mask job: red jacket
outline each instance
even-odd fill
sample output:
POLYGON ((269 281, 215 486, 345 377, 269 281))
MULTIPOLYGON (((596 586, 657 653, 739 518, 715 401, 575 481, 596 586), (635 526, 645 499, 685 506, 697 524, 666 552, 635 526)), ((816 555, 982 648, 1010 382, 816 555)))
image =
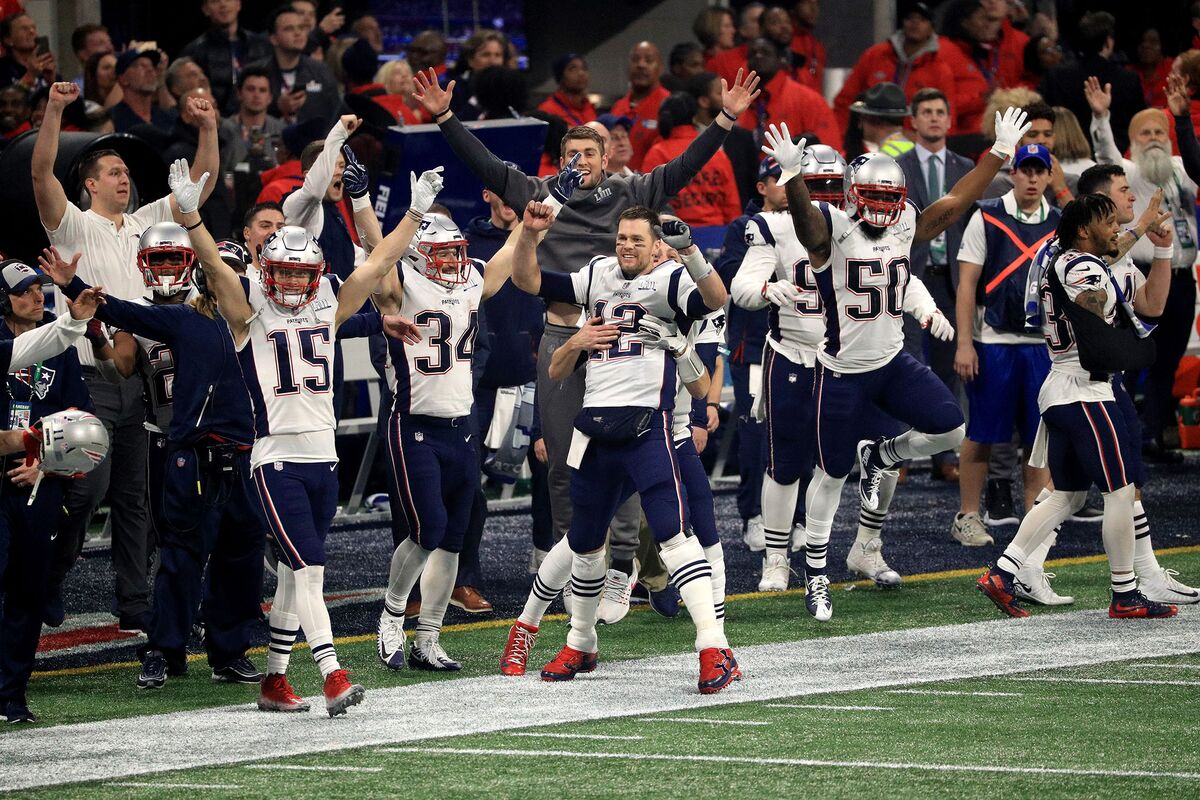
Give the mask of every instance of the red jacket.
MULTIPOLYGON (((683 190, 669 201, 671 208, 680 219, 692 226, 726 226, 742 213, 740 201, 731 162, 723 150, 719 149, 683 190)), ((655 143, 647 153, 642 165, 643 171, 647 172, 681 155, 698 135, 697 129, 691 123, 672 128, 670 136, 655 143)))
POLYGON ((738 69, 746 69, 748 62, 748 44, 743 44, 716 54, 706 61, 706 70, 713 72, 725 80, 731 87, 735 79, 738 69))
POLYGON ((576 106, 562 93, 557 91, 538 106, 538 110, 558 117, 564 120, 570 128, 580 126, 597 119, 596 107, 585 97, 583 106, 576 106))
POLYGON ((1144 97, 1148 107, 1166 107, 1165 81, 1173 65, 1173 59, 1165 58, 1160 61, 1157 67, 1149 72, 1144 71, 1136 65, 1128 64, 1126 68, 1138 75, 1142 84, 1144 97))
POLYGON ((951 100, 952 109, 954 96, 954 72, 940 49, 945 46, 938 42, 936 37, 910 60, 901 61, 895 35, 888 40, 875 45, 863 52, 834 101, 834 112, 840 127, 844 131, 848 125, 851 105, 859 94, 872 86, 882 82, 892 82, 902 86, 910 103, 917 90, 928 87, 941 89, 951 100))
POLYGON ((841 151, 843 147, 841 134, 832 111, 818 92, 793 80, 780 70, 770 81, 760 87, 761 93, 749 110, 740 116, 739 124, 750 130, 764 130, 771 124, 787 123, 791 134, 798 135, 803 132, 814 132, 820 139, 821 143, 832 146, 841 151))
POLYGON ((800 83, 813 89, 819 93, 823 92, 823 75, 827 59, 825 48, 810 29, 794 24, 794 33, 790 48, 799 65, 792 73, 792 77, 800 83))
POLYGON ((642 161, 650 147, 659 139, 657 116, 660 105, 671 93, 660 84, 645 97, 635 103, 628 94, 614 103, 611 109, 612 115, 627 117, 634 121, 633 128, 630 132, 630 136, 633 153, 628 165, 634 171, 642 171, 642 161))
POLYGON ((941 49, 945 60, 950 66, 954 76, 953 92, 945 92, 952 99, 951 112, 954 118, 953 129, 957 134, 977 133, 981 131, 982 114, 986 106, 990 88, 987 79, 973 60, 965 54, 959 43, 946 37, 940 37, 940 42, 944 45, 941 49))

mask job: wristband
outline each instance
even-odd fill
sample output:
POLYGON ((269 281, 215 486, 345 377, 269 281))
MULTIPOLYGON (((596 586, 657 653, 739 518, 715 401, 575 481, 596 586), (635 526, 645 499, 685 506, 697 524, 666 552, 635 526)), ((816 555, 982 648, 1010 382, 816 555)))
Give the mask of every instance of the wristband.
POLYGON ((1156 246, 1153 249, 1153 260, 1164 259, 1169 260, 1173 259, 1174 253, 1174 249, 1173 245, 1163 246, 1156 246))
POLYGON ((726 109, 722 108, 720 114, 732 122, 737 122, 738 117, 730 113, 726 109))
POLYGON ((690 384, 698 380, 706 374, 703 364, 692 347, 688 346, 683 353, 675 357, 678 377, 686 384, 690 384))
POLYGON ((198 228, 204 223, 202 219, 193 225, 185 226, 185 230, 190 231, 194 230, 198 228))
POLYGON ((541 202, 545 205, 551 208, 556 217, 560 213, 563 207, 563 203, 551 194, 541 202))
POLYGON ((711 402, 711 401, 706 403, 707 408, 708 407, 720 409, 721 405, 719 402, 711 402))
POLYGON ((704 257, 698 248, 690 254, 683 256, 683 260, 689 274, 693 280, 697 283, 709 275, 713 273, 713 268, 704 257))
POLYGON ((438 122, 442 116, 451 114, 451 108, 448 106, 447 108, 433 115, 434 122, 438 122))
POLYGON ((369 193, 358 197, 351 197, 353 211, 358 211, 367 210, 372 208, 369 193))
POLYGON ((419 223, 423 221, 424 215, 421 214, 414 209, 410 207, 405 213, 407 217, 419 223))
POLYGON ((1055 193, 1055 199, 1061 199, 1065 194, 1067 197, 1071 197, 1071 192, 1069 187, 1064 187, 1055 193))

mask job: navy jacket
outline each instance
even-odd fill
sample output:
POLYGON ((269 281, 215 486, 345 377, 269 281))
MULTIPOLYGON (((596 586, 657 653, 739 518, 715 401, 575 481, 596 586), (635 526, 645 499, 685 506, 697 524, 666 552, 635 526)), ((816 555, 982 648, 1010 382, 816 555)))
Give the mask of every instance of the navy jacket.
MULTIPOLYGON (((760 363, 768 327, 768 309, 746 310, 730 302, 728 308, 726 338, 731 363, 740 365, 745 364, 760 363)), ((752 201, 745 207, 743 215, 737 218, 728 226, 721 253, 714 266, 728 290, 743 260, 748 248, 745 238, 745 228, 750 218, 761 211, 759 203, 752 201)))
MULTIPOLYGON (((0 397, 1 421, 5 429, 12 429, 12 402, 30 402, 29 424, 47 415, 70 408, 93 411, 93 405, 83 377, 76 350, 72 347, 58 355, 13 374, 6 374, 6 390, 0 397)), ((6 343, 4 362, 6 373, 11 350, 11 342, 15 337, 8 325, 0 322, 0 342, 6 343)), ((47 310, 41 324, 47 324, 55 320, 55 315, 47 310)))

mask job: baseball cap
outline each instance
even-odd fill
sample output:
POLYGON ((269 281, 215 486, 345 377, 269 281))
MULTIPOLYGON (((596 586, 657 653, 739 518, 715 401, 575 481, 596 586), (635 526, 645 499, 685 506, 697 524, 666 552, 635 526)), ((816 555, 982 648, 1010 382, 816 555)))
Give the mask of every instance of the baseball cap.
POLYGON ((556 83, 561 83, 564 74, 571 62, 577 59, 583 60, 583 56, 574 52, 570 52, 560 56, 553 61, 552 66, 552 71, 556 83))
POLYGON ((1025 162, 1031 160, 1035 160, 1042 164, 1047 170, 1052 169, 1052 163, 1050 151, 1043 144, 1028 144, 1018 149, 1015 155, 1013 164, 1014 168, 1018 168, 1025 162))
POLYGON ((758 181, 764 181, 769 177, 773 176, 777 178, 781 177, 782 171, 780 166, 774 158, 768 156, 760 162, 758 173, 758 181))
POLYGON ((596 121, 611 131, 614 126, 620 125, 625 127, 627 131, 632 131, 634 124, 631 118, 623 116, 618 116, 610 113, 599 115, 596 121))
POLYGON ((150 49, 138 51, 128 50, 120 54, 117 59, 115 70, 117 77, 121 75, 138 59, 144 57, 150 59, 152 65, 157 65, 161 59, 161 54, 158 50, 150 49))
POLYGON ((0 291, 9 294, 19 293, 36 283, 50 283, 49 278, 39 271, 18 260, 9 260, 0 263, 4 265, 0 269, 0 291))

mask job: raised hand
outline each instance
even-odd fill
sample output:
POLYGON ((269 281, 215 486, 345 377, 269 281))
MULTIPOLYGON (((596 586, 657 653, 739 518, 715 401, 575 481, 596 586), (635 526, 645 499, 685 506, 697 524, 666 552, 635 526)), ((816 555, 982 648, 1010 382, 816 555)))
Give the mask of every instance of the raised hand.
POLYGON ((1159 226, 1154 226, 1147 230, 1147 236, 1152 243, 1157 247, 1172 247, 1174 240, 1174 225, 1164 224, 1159 226))
POLYGON ((401 340, 406 344, 413 345, 418 344, 421 340, 420 329, 410 320, 397 314, 389 314, 382 317, 384 332, 389 336, 401 340))
POLYGON ((74 301, 66 300, 72 318, 79 320, 91 319, 100 305, 105 302, 103 287, 92 287, 82 292, 74 301))
POLYGON ((345 16, 341 7, 336 7, 323 17, 317 25, 326 35, 332 35, 341 29, 345 24, 345 16))
POLYGON ((437 75, 433 67, 425 71, 417 71, 414 75, 414 86, 413 97, 435 118, 439 115, 449 110, 456 81, 451 80, 447 86, 443 89, 438 82, 437 75))
POLYGON ((210 130, 216 130, 219 120, 215 106, 210 100, 201 97, 191 96, 187 98, 185 112, 198 121, 198 127, 210 130))
POLYGON ((797 142, 793 142, 786 121, 780 128, 773 124, 769 127, 764 136, 766 143, 761 148, 762 152, 768 156, 774 158, 779 165, 782 173, 778 181, 778 185, 783 185, 800 173, 803 156, 807 140, 802 138, 797 142))
POLYGON ((1160 210, 1163 198, 1163 191, 1160 187, 1151 198, 1146 208, 1138 218, 1136 226, 1148 232, 1152 230, 1159 230, 1171 217, 1171 212, 1167 210, 1160 210))
POLYGON ((1190 109, 1190 100, 1186 78, 1176 72, 1170 72, 1166 80, 1166 96, 1169 109, 1173 115, 1179 117, 1186 116, 1190 109))
POLYGON ((1031 126, 1027 119, 1027 114, 1021 108, 1009 107, 1003 113, 996 111, 995 142, 991 150, 995 155, 1006 159, 1012 156, 1022 138, 1031 126))
POLYGON ((762 293, 764 299, 776 306, 782 307, 797 302, 801 299, 801 294, 797 286, 789 281, 773 281, 765 284, 762 293))
POLYGON ((554 224, 555 216, 553 209, 547 204, 536 201, 530 201, 525 208, 522 220, 525 230, 535 233, 539 233, 547 230, 554 224))
POLYGON ((722 95, 722 109, 735 118, 745 111, 761 92, 758 88, 760 79, 756 72, 752 70, 743 77, 743 70, 739 68, 732 87, 728 86, 725 79, 721 79, 722 95))
POLYGON ((71 103, 78 99, 80 91, 78 86, 72 82, 55 82, 50 88, 48 103, 51 107, 55 107, 60 110, 71 103))
POLYGON ((339 122, 345 130, 348 136, 354 132, 361 124, 361 119, 352 113, 347 115, 343 115, 339 118, 339 122))
POLYGON ((188 160, 181 158, 170 164, 168 179, 168 183, 175 198, 180 213, 185 214, 195 212, 198 208, 204 186, 210 177, 210 173, 205 171, 198 181, 191 181, 188 160))
POLYGON ((1085 80, 1084 87, 1085 98, 1095 117, 1103 117, 1108 114, 1112 101, 1112 87, 1110 82, 1102 87, 1097 77, 1091 76, 1085 80))
POLYGON ((342 177, 343 185, 349 195, 353 198, 360 198, 366 196, 369 190, 369 176, 367 170, 358 160, 350 146, 344 144, 341 149, 345 163, 342 177))
POLYGON ((69 263, 63 260, 56 248, 50 247, 44 249, 38 260, 39 267, 57 286, 64 287, 70 283, 76 275, 78 263, 82 254, 77 252, 69 263))
POLYGON ((424 171, 418 179, 415 173, 410 172, 410 183, 411 197, 410 208, 422 216, 427 213, 434 202, 437 195, 443 187, 442 166, 438 166, 430 170, 424 171))
POLYGON ((669 247, 680 253, 693 245, 693 241, 690 227, 680 219, 668 219, 663 221, 661 228, 663 242, 669 247))
POLYGON ((549 190, 550 194, 561 203, 565 204, 579 187, 584 175, 575 167, 582 154, 577 153, 562 167, 557 176, 557 180, 551 186, 549 190))

